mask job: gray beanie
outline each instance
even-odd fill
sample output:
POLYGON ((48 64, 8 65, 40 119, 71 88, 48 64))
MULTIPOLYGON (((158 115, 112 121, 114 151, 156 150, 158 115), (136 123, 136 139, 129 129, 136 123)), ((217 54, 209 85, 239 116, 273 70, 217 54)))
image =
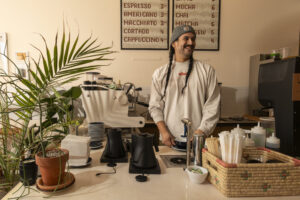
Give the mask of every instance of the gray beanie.
POLYGON ((173 31, 170 43, 171 44, 175 41, 183 34, 188 33, 190 32, 194 34, 196 38, 196 34, 195 31, 192 26, 186 25, 182 25, 177 27, 173 30, 173 31))

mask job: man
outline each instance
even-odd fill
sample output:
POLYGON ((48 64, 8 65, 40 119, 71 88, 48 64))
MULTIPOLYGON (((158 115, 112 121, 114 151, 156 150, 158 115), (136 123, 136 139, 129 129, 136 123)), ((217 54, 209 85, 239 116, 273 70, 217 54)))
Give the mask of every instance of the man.
POLYGON ((175 145, 175 137, 179 142, 184 132, 184 126, 180 119, 187 118, 192 121, 192 128, 193 133, 208 136, 213 130, 219 118, 220 94, 216 76, 214 69, 209 65, 193 59, 193 51, 195 47, 195 43, 196 35, 194 29, 190 26, 184 25, 175 28, 171 37, 170 46, 169 63, 155 70, 152 77, 151 94, 149 105, 149 111, 161 134, 162 143, 170 147, 175 145))

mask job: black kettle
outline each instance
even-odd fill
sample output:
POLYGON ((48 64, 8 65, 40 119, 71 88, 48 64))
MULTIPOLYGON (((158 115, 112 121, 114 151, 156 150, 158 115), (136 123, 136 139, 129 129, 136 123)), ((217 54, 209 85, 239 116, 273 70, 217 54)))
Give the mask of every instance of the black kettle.
MULTIPOLYGON (((148 168, 152 168, 156 167, 157 163, 155 155, 153 148, 153 140, 154 136, 152 134, 146 133, 142 133, 138 134, 132 134, 131 154, 131 161, 133 165, 134 166, 140 168, 146 169, 148 168)), ((156 152, 160 151, 159 150, 157 145, 155 145, 156 152)))
POLYGON ((106 152, 105 156, 109 158, 121 158, 125 156, 125 149, 122 140, 121 134, 121 130, 119 129, 110 129, 108 130, 107 139, 107 143, 105 148, 105 152, 106 152))

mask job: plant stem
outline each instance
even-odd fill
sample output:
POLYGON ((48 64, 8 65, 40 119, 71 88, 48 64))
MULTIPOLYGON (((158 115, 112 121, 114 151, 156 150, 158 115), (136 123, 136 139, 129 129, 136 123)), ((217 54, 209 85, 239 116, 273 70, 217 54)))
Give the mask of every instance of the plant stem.
POLYGON ((43 157, 46 157, 46 153, 44 148, 43 139, 43 133, 42 118, 42 111, 43 113, 42 108, 40 101, 41 103, 40 95, 39 98, 39 104, 38 102, 40 114, 39 117, 40 115, 39 121, 40 119, 40 129, 39 136, 40 134, 41 145, 43 157))

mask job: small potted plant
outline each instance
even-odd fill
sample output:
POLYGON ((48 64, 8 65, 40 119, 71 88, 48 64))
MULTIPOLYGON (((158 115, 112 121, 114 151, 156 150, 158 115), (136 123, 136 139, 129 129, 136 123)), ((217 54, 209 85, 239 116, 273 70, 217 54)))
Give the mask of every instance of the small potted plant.
MULTIPOLYGON (((46 109, 45 120, 39 123, 43 125, 43 130, 38 129, 37 133, 33 134, 39 138, 37 139, 46 138, 48 139, 43 139, 38 143, 35 158, 37 165, 39 166, 42 177, 43 186, 50 186, 57 185, 63 183, 65 177, 71 175, 65 173, 65 168, 69 155, 68 151, 64 149, 57 148, 57 145, 53 145, 54 144, 59 144, 66 134, 68 134, 70 130, 69 127, 72 125, 77 123, 73 116, 73 103, 72 103, 75 99, 79 98, 82 93, 80 87, 73 87, 67 91, 61 91, 59 92, 53 89, 54 94, 49 97, 46 97, 43 101, 45 104, 46 109), (47 147, 52 144, 52 147, 47 149, 47 147), (37 150, 40 149, 41 151, 37 150)), ((41 183, 39 187, 42 187, 41 183)))

